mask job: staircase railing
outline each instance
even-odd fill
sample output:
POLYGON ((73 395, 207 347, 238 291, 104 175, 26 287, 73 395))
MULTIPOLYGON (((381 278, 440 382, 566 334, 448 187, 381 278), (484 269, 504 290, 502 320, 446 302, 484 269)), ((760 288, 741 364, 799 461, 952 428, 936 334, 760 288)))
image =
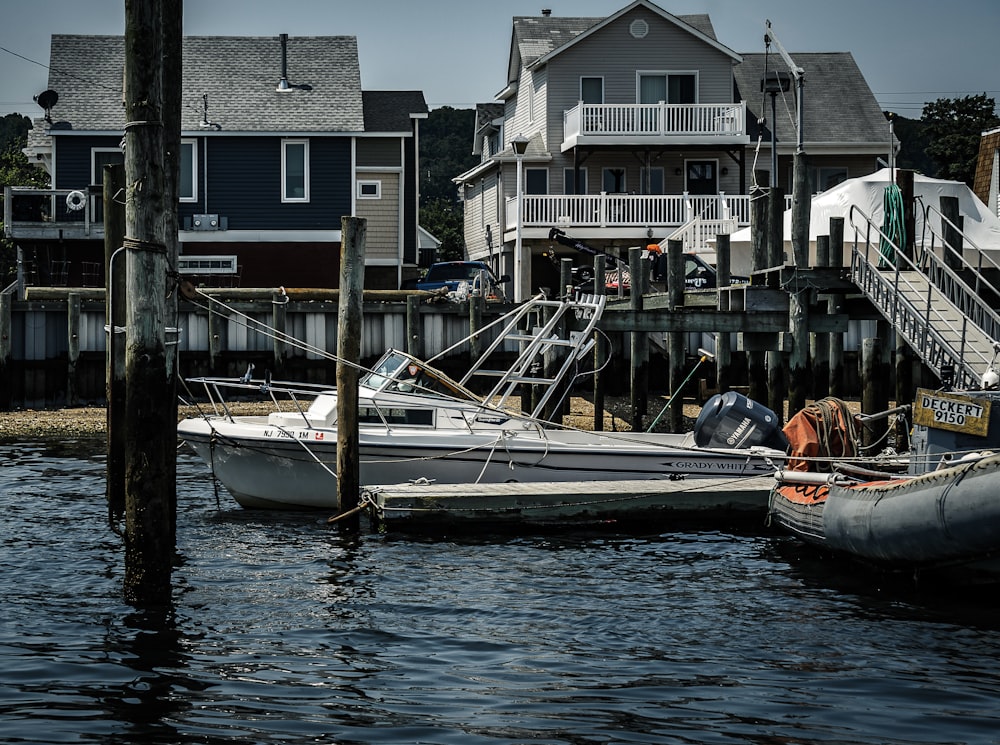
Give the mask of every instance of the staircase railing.
POLYGON ((1000 340, 1000 316, 995 309, 1000 303, 1000 289, 986 277, 985 272, 990 272, 1000 278, 1000 264, 981 248, 950 219, 932 205, 926 205, 924 213, 923 228, 925 237, 919 263, 930 279, 969 319, 995 340, 1000 340), (958 246, 952 246, 945 234, 946 227, 962 242, 958 246), (941 229, 937 230, 930 219, 932 215, 937 216, 941 229), (962 246, 968 247, 974 259, 970 263, 962 246))
POLYGON ((967 343, 973 328, 995 341, 996 335, 974 323, 972 317, 994 321, 1000 329, 1000 317, 932 251, 924 251, 917 263, 903 252, 865 212, 853 205, 848 216, 856 232, 851 267, 853 280, 924 362, 939 374, 947 364, 954 368, 956 386, 975 387, 992 360, 992 350, 967 343), (948 337, 957 338, 957 344, 949 341, 948 337), (938 283, 931 282, 931 276, 937 277, 938 283), (878 239, 873 247, 872 236, 878 239), (948 295, 940 286, 947 286, 948 295))

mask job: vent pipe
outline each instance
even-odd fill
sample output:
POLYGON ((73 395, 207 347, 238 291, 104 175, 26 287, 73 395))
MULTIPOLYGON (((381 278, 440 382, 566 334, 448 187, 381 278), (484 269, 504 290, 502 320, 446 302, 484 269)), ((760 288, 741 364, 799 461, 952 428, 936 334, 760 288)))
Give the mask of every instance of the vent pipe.
POLYGON ((550 17, 552 12, 551 9, 545 8, 541 11, 543 17, 550 17))
POLYGON ((287 47, 288 33, 282 33, 279 37, 281 45, 281 76, 276 91, 279 92, 286 92, 292 90, 288 81, 287 74, 287 47))

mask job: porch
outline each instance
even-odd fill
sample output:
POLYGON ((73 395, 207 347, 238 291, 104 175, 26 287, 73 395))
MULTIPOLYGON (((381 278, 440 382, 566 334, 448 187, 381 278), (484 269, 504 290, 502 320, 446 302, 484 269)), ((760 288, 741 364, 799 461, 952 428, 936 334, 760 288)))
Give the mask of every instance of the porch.
POLYGON ((4 186, 4 237, 25 240, 104 240, 103 212, 103 188, 98 186, 88 186, 81 189, 44 189, 10 186, 4 186))
POLYGON ((746 130, 746 102, 713 104, 586 104, 581 102, 576 106, 564 112, 562 152, 578 146, 611 145, 709 145, 720 146, 749 144, 750 140, 746 130))

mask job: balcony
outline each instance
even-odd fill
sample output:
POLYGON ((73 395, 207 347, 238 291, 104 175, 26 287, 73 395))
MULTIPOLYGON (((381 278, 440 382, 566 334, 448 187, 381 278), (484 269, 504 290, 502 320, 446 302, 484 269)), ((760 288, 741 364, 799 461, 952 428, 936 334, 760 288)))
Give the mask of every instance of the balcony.
POLYGON ((561 150, 564 152, 577 146, 648 145, 747 145, 750 141, 746 131, 746 102, 714 104, 579 104, 564 113, 564 132, 561 150))
MULTIPOLYGON (((594 195, 569 196, 555 195, 524 195, 522 199, 522 228, 580 227, 625 230, 625 235, 644 235, 647 228, 652 228, 659 233, 668 228, 677 228, 697 218, 704 220, 732 221, 738 227, 749 226, 750 212, 750 198, 746 195, 719 195, 697 196, 684 194, 676 195, 601 194, 594 195)), ((506 205, 506 229, 516 230, 517 212, 517 199, 508 199, 506 205)))
POLYGON ((6 186, 4 190, 4 237, 23 240, 104 240, 102 188, 98 187, 85 187, 79 190, 61 189, 41 189, 6 186))

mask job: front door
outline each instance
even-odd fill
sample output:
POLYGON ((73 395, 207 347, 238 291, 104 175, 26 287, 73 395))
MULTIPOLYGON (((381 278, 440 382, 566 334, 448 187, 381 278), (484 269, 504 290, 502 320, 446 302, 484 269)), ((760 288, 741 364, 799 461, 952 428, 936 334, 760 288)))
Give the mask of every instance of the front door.
POLYGON ((691 195, 714 195, 718 193, 717 161, 698 161, 690 160, 685 163, 686 179, 686 191, 691 195))

